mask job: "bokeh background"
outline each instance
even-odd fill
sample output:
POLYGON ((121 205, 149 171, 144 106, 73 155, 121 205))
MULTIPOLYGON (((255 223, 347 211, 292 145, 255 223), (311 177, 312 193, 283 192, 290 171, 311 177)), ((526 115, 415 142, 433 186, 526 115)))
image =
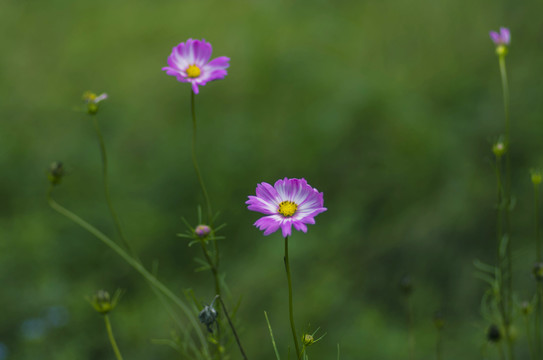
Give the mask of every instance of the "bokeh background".
MULTIPOLYGON (((511 85, 513 190, 518 202, 513 214, 515 281, 519 301, 532 298, 535 283, 529 274, 535 258, 533 202, 529 168, 543 166, 543 22, 543 2, 481 0, 245 1, 117 0, 65 1, 2 0, 0 16, 0 273, 0 359, 114 359, 101 319, 84 299, 99 289, 127 291, 111 318, 120 348, 127 359, 179 359, 170 347, 153 344, 150 340, 169 338, 174 324, 141 277, 102 243, 49 208, 44 197, 48 186, 45 171, 52 161, 63 161, 69 173, 55 193, 57 200, 115 238, 114 228, 103 198, 99 149, 89 117, 81 111, 81 95, 86 89, 110 94, 98 115, 109 151, 112 195, 126 232, 148 267, 158 261, 160 279, 179 294, 190 287, 203 304, 213 298, 211 274, 194 272, 199 251, 174 235, 185 230, 181 217, 195 224, 197 206, 203 202, 190 159, 190 88, 161 71, 173 46, 189 38, 204 38, 213 44, 213 56, 230 56, 231 66, 225 80, 208 83, 197 97, 200 165, 215 209, 221 209, 220 221, 227 223, 221 244, 222 268, 231 291, 230 306, 241 300, 237 316, 242 340, 250 359, 274 359, 263 311, 267 310, 283 357, 290 342, 282 237, 277 233, 267 237, 251 225, 260 215, 248 211, 244 203, 259 182, 302 176, 323 193, 327 210, 306 233, 295 233, 290 242, 298 330, 320 327, 327 337, 310 349, 312 359, 335 358, 338 343, 342 359, 406 359, 408 340, 405 300, 398 285, 404 275, 411 277, 415 359, 432 359, 437 335, 432 319, 436 310, 444 314, 443 345, 444 359, 480 359, 482 351, 497 356, 484 338, 489 321, 480 315, 480 300, 487 285, 474 277, 474 259, 494 263, 495 225, 495 183, 490 145, 504 131, 503 107, 497 58, 487 31, 508 25, 512 32, 512 45, 507 59, 511 85)), ((522 321, 518 318, 518 356, 527 356, 522 321)))

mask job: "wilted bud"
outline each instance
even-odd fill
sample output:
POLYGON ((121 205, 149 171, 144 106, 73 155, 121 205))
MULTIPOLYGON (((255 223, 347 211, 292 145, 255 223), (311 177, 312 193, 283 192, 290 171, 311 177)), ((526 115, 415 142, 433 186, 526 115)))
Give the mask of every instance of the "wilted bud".
POLYGON ((501 158, 505 153, 506 152, 506 148, 505 144, 502 140, 498 140, 492 147, 492 151, 497 158, 501 158))
POLYGON ((60 162, 53 162, 50 166, 47 172, 47 176, 52 185, 57 185, 61 182, 62 178, 64 175, 64 168, 62 163, 60 162))
POLYGON ((438 330, 441 330, 443 328, 444 324, 444 318, 442 313, 440 312, 442 311, 436 311, 434 314, 434 324, 438 330))
POLYGON ((122 293, 119 289, 114 294, 112 299, 109 293, 104 290, 100 290, 91 298, 90 302, 96 311, 104 315, 111 311, 115 308, 122 293))
POLYGON ((194 233, 200 238, 204 238, 211 232, 211 228, 207 225, 201 224, 195 228, 194 233))
POLYGON ((500 330, 497 325, 493 324, 488 328, 487 333, 487 338, 489 341, 497 343, 498 342, 501 340, 501 334, 500 330))
POLYGON ((211 327, 214 323, 216 320, 218 315, 216 310, 214 309, 213 304, 214 300, 211 305, 207 306, 209 305, 204 306, 203 310, 199 313, 199 318, 200 322, 206 325, 209 332, 213 332, 212 328, 211 327))
POLYGON ((532 271, 534 276, 537 281, 542 281, 543 279, 543 263, 539 262, 535 264, 532 271))
POLYGON ((408 275, 404 275, 400 281, 400 288, 404 295, 410 295, 413 289, 413 285, 411 279, 408 275))
POLYGON ((306 347, 311 345, 315 342, 314 337, 310 334, 303 334, 302 337, 302 342, 305 347, 306 345, 306 347))
POLYGON ((520 306, 522 314, 527 316, 531 314, 533 309, 531 303, 527 301, 523 301, 520 306))
POLYGON ((543 179, 543 177, 540 170, 531 170, 531 180, 534 185, 539 185, 543 179))
POLYGON ((83 100, 86 102, 87 106, 87 112, 92 115, 96 114, 98 110, 99 106, 98 104, 102 101, 108 98, 108 95, 105 93, 100 94, 102 95, 97 95, 90 91, 88 91, 83 94, 83 100))

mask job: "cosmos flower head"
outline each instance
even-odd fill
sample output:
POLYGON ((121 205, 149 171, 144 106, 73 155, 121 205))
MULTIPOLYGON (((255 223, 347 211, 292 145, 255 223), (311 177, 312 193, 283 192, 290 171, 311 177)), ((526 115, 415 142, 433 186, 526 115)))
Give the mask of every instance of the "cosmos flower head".
POLYGON ((281 228, 283 237, 291 236, 292 226, 299 231, 307 232, 307 224, 315 224, 314 216, 327 210, 323 205, 323 194, 316 189, 310 186, 305 179, 291 179, 285 178, 275 182, 274 186, 264 182, 257 185, 256 192, 256 196, 249 196, 249 200, 246 202, 249 210, 260 212, 267 215, 257 220, 254 225, 264 231, 264 235, 268 235, 276 231, 281 228))
POLYGON ((83 99, 87 106, 87 112, 92 115, 96 114, 98 110, 100 102, 107 99, 108 95, 105 93, 98 95, 90 91, 86 91, 83 95, 83 99))
POLYGON ((491 30, 489 34, 491 39, 495 44, 497 46, 503 45, 508 46, 510 43, 511 37, 509 28, 501 27, 499 31, 499 32, 492 31, 491 30))
POLYGON ((209 61, 212 53, 212 45, 203 39, 199 40, 188 39, 186 42, 183 42, 174 47, 171 54, 168 58, 168 66, 162 68, 168 75, 175 76, 178 81, 191 83, 193 92, 198 95, 199 91, 198 86, 206 85, 207 82, 224 78, 227 74, 226 70, 229 66, 230 58, 222 56, 209 61))

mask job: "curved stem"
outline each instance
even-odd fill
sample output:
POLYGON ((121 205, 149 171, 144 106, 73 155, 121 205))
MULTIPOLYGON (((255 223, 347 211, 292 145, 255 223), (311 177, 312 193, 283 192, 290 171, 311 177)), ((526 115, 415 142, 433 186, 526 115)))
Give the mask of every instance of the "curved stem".
POLYGON ((109 190, 108 177, 108 161, 105 143, 96 117, 94 114, 93 119, 93 123, 95 131, 99 141, 100 148, 101 154, 103 175, 104 191, 106 202, 108 206, 109 210, 114 222, 116 229, 121 240, 124 245, 135 258, 139 260, 134 250, 129 242, 124 235, 120 223, 120 221, 112 203, 109 190))
POLYGON ((289 295, 289 313, 291 329, 295 346, 296 354, 296 358, 300 360, 300 354, 301 354, 298 343, 298 338, 297 333, 295 327, 293 311, 292 290, 292 285, 290 269, 288 253, 288 235, 285 239, 285 251, 284 260, 287 276, 289 295))
POLYGON ((151 284, 168 298, 181 309, 193 326, 201 344, 205 355, 209 358, 207 343, 199 325, 190 309, 170 290, 155 277, 140 263, 132 257, 112 240, 100 231, 78 216, 56 202, 51 196, 53 187, 51 186, 47 194, 47 199, 50 206, 59 213, 72 221, 93 235, 114 251, 145 278, 151 284))
POLYGON ((117 360, 121 360, 123 359, 116 342, 114 337, 109 319, 108 315, 104 313, 104 318, 109 339, 117 360))

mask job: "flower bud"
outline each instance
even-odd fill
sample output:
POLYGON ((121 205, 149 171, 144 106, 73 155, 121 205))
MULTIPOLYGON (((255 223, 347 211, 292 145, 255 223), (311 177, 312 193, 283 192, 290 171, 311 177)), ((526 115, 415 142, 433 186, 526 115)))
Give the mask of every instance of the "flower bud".
POLYGON ((310 334, 303 334, 302 337, 302 341, 303 345, 307 347, 308 346, 312 345, 314 342, 315 341, 313 336, 310 334))
POLYGON ((499 140, 492 146, 492 151, 497 158, 501 158, 505 153, 506 151, 506 147, 503 141, 499 140))
POLYGON ((50 166, 47 172, 47 176, 52 185, 57 185, 61 182, 62 178, 64 175, 64 168, 62 162, 53 162, 50 166))
POLYGON ((206 325, 209 332, 213 332, 212 328, 211 327, 216 320, 218 315, 216 310, 214 309, 213 304, 209 305, 205 305, 203 309, 199 314, 198 318, 199 318, 200 322, 206 325))
POLYGON ((543 177, 540 170, 532 170, 531 173, 531 180, 533 184, 537 186, 538 185, 542 182, 543 178, 543 177))
POLYGON ((211 232, 211 228, 207 225, 201 224, 195 228, 194 233, 200 238, 205 238, 211 232))
POLYGON ((493 324, 488 328, 487 333, 487 338, 489 341, 497 343, 498 342, 501 340, 501 334, 500 330, 497 325, 493 324))
POLYGON ((522 314, 527 316, 531 314, 533 309, 532 310, 532 305, 527 301, 523 301, 520 306, 522 314))
POLYGON ((111 311, 113 307, 111 302, 110 295, 107 291, 103 290, 99 290, 93 297, 92 304, 94 306, 95 310, 102 314, 106 314, 111 311))
POLYGON ((115 308, 122 294, 122 290, 116 290, 112 299, 108 292, 104 290, 99 290, 89 301, 96 311, 104 315, 105 315, 111 311, 115 308))

